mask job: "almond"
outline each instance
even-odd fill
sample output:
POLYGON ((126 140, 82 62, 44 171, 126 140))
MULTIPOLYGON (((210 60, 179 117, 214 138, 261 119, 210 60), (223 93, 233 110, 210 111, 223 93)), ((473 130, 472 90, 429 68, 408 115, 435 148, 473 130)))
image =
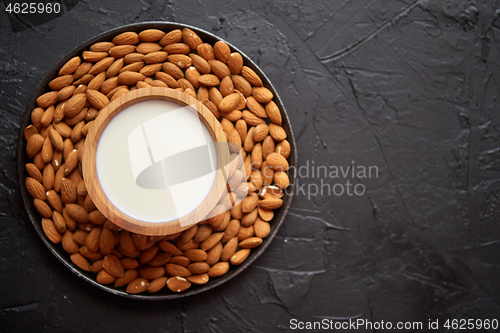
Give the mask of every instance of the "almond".
MULTIPOLYGON (((146 77, 155 75, 158 72, 162 69, 162 64, 153 64, 145 66, 138 72, 146 77)), ((138 84, 144 81, 138 81, 137 84, 138 84)))
POLYGON ((162 70, 166 73, 173 77, 175 79, 179 79, 184 77, 184 73, 182 71, 178 66, 173 63, 169 62, 165 62, 162 66, 162 70))
POLYGON ((203 85, 209 87, 214 87, 218 85, 219 85, 220 81, 218 77, 212 74, 203 74, 205 75, 201 75, 198 79, 198 82, 203 85))
MULTIPOLYGON (((92 66, 93 66, 92 63, 88 62, 82 62, 75 71, 73 75, 74 75, 74 80, 77 80, 81 78, 88 73, 92 66)), ((74 83, 73 83, 74 85, 76 84, 74 83)))
POLYGON ((26 147, 26 152, 28 156, 28 157, 33 158, 41 149, 45 140, 40 134, 34 134, 28 139, 26 147))
POLYGON ((209 275, 205 273, 206 274, 194 275, 185 278, 188 280, 188 281, 195 285, 201 285, 206 284, 209 280, 209 275))
POLYGON ((65 87, 60 90, 59 91, 57 96, 59 101, 64 101, 70 98, 73 94, 76 89, 77 88, 73 85, 68 85, 70 86, 65 87))
POLYGON ((274 181, 276 185, 282 189, 284 189, 288 187, 289 185, 289 178, 286 172, 278 171, 280 172, 276 172, 274 176, 274 181))
POLYGON ((163 48, 162 47, 156 43, 147 42, 143 42, 138 45, 135 51, 144 55, 145 54, 154 52, 159 51, 163 48))
POLYGON ((275 152, 280 154, 287 158, 289 157, 291 150, 290 144, 287 140, 283 140, 277 145, 276 146, 275 152))
POLYGON ((211 45, 207 43, 204 43, 197 46, 197 53, 206 60, 208 61, 213 60, 215 60, 214 50, 212 46, 211 45))
POLYGON ((158 252, 159 248, 157 246, 153 246, 148 249, 143 250, 139 257, 139 261, 141 264, 145 264, 147 263, 155 257, 158 252))
POLYGON ((35 134, 39 134, 39 133, 38 129, 34 126, 33 125, 29 125, 25 128, 24 132, 24 136, 27 141, 31 136, 31 135, 35 134))
POLYGON ((99 246, 100 252, 104 255, 110 254, 115 246, 113 233, 109 230, 106 228, 102 228, 99 237, 99 246))
POLYGON ((141 41, 148 42, 155 42, 161 39, 165 36, 165 32, 162 31, 158 29, 148 29, 141 32, 140 32, 138 36, 141 41))
POLYGON ((260 124, 256 126, 253 134, 253 138, 255 142, 260 142, 264 140, 269 133, 269 128, 267 124, 260 124))
POLYGON ((73 239, 73 234, 70 230, 66 230, 62 237, 61 242, 62 246, 65 251, 70 254, 78 253, 79 249, 79 245, 75 243, 73 239))
POLYGON ((122 58, 115 60, 109 67, 106 72, 106 76, 109 78, 112 78, 116 76, 123 67, 124 65, 124 59, 122 58))
POLYGON ((219 262, 212 266, 208 272, 208 275, 211 277, 216 277, 221 276, 227 273, 229 269, 229 263, 225 262, 219 262))
POLYGON ((93 44, 89 49, 90 51, 103 52, 108 52, 111 47, 115 46, 115 44, 111 42, 100 42, 93 44))
POLYGON ((136 48, 134 45, 119 45, 112 47, 109 51, 109 55, 112 57, 117 58, 121 58, 127 55, 128 54, 135 52, 136 48))
POLYGON ((162 241, 159 243, 159 247, 164 251, 170 253, 175 256, 183 255, 183 252, 172 243, 168 241, 162 241))
POLYGON ((52 220, 48 218, 42 218, 42 228, 46 236, 52 243, 57 244, 61 242, 61 236, 57 231, 52 220))
POLYGON ((37 181, 41 183, 42 181, 42 175, 39 169, 32 163, 28 163, 25 167, 27 172, 29 176, 33 178, 37 181))
POLYGON ((80 253, 75 253, 70 256, 71 261, 76 265, 76 266, 85 271, 90 271, 90 265, 87 259, 83 257, 80 253))
POLYGON ((61 76, 62 75, 68 75, 74 73, 81 63, 81 58, 78 56, 72 58, 65 63, 65 65, 63 65, 58 74, 61 76))
POLYGON ((263 159, 266 159, 268 155, 274 151, 275 149, 275 143, 271 136, 268 135, 263 141, 262 144, 262 151, 263 159))
POLYGON ((252 95, 258 102, 262 103, 266 103, 270 102, 273 98, 274 97, 271 91, 268 89, 264 87, 254 87, 252 90, 252 95))
POLYGON ((138 277, 128 284, 126 289, 127 293, 134 294, 142 293, 142 292, 146 291, 149 284, 149 282, 146 278, 138 277))
POLYGON ((28 193, 34 198, 35 198, 42 200, 46 200, 46 191, 42 184, 38 181, 33 178, 29 177, 27 177, 25 181, 25 183, 28 193))
POLYGON ((235 92, 234 86, 233 82, 229 76, 225 76, 221 81, 220 86, 220 92, 223 97, 225 97, 235 92))
POLYGON ((111 284, 115 282, 116 281, 116 277, 115 277, 107 272, 107 271, 103 269, 104 270, 99 271, 96 278, 96 281, 101 284, 111 284))
POLYGON ((71 180, 67 179, 68 178, 63 178, 61 184, 61 199, 64 204, 75 202, 78 196, 76 187, 71 180))
POLYGON ((73 149, 68 155, 66 159, 65 160, 65 164, 64 175, 67 176, 75 169, 78 164, 79 160, 78 159, 77 149, 73 149))
POLYGON ((140 39, 137 33, 133 32, 125 32, 121 34, 120 34, 113 38, 112 42, 116 45, 134 45, 139 43, 140 39))
POLYGON ((167 280, 167 286, 171 291, 176 292, 182 292, 188 289, 191 285, 189 281, 182 277, 177 276, 173 276, 167 280))
POLYGON ((97 62, 103 59, 108 56, 108 52, 104 52, 88 51, 84 51, 82 54, 82 56, 85 61, 92 62, 97 62))
POLYGON ((220 112, 230 112, 234 110, 237 106, 240 98, 239 93, 234 93, 225 97, 221 100, 217 106, 220 112))
POLYGON ((73 75, 64 75, 56 78, 49 82, 49 86, 52 90, 57 91, 62 89, 70 85, 73 81, 73 75))
POLYGON ((69 216, 75 220, 82 223, 89 223, 90 221, 87 211, 81 206, 77 204, 71 203, 65 205, 66 210, 69 216))
POLYGON ((206 262, 196 262, 188 265, 187 268, 192 274, 197 275, 206 273, 209 271, 210 267, 206 262))
POLYGON ((288 170, 289 166, 288 162, 285 158, 285 157, 280 154, 276 153, 270 153, 267 157, 266 159, 268 166, 272 168, 275 171, 284 171, 288 170))
POLYGON ((269 119, 269 120, 278 125, 282 125, 282 119, 280 111, 276 104, 275 105, 274 101, 270 101, 265 105, 265 110, 269 119))
POLYGON ((169 54, 187 54, 190 52, 190 48, 187 44, 183 43, 172 43, 174 44, 170 44, 164 47, 163 50, 169 54))
POLYGON ((242 115, 243 120, 249 125, 254 126, 265 123, 265 121, 261 118, 257 117, 256 115, 249 111, 245 110, 243 110, 242 115))
POLYGON ((86 244, 86 238, 88 237, 88 233, 85 232, 81 230, 78 230, 73 233, 73 239, 75 242, 76 243, 81 246, 85 246, 86 244))
POLYGON ((80 93, 82 94, 77 94, 72 97, 66 102, 65 103, 63 108, 64 112, 65 117, 73 117, 80 113, 80 112, 84 107, 86 103, 87 99, 87 98, 86 94, 80 93))
POLYGON ((213 50, 214 48, 214 54, 217 59, 225 63, 227 63, 231 54, 231 51, 229 47, 226 43, 222 41, 219 41, 214 44, 213 50))
POLYGON ((242 76, 251 84, 256 87, 262 87, 263 85, 262 81, 258 75, 256 74, 254 70, 247 66, 243 66, 241 69, 241 76, 242 76))
POLYGON ((42 144, 41 154, 43 162, 47 163, 51 162, 53 155, 53 147, 50 138, 47 136, 44 141, 43 146, 42 144))
POLYGON ((52 216, 52 210, 46 202, 40 199, 35 198, 34 201, 34 205, 36 209, 40 214, 41 215, 46 218, 51 218, 52 216))
POLYGON ((242 249, 237 252, 231 257, 230 261, 232 265, 240 265, 248 257, 250 253, 250 249, 242 249))
POLYGON ((232 74, 240 74, 241 69, 243 65, 243 59, 241 55, 237 52, 234 52, 230 54, 227 64, 232 74))
POLYGON ((249 96, 247 99, 247 105, 248 109, 258 117, 262 118, 266 118, 267 116, 266 110, 265 109, 253 96, 249 96))
POLYGON ((163 51, 159 51, 155 52, 149 53, 144 56, 142 60, 143 61, 146 63, 151 64, 161 63, 165 61, 167 59, 168 55, 168 53, 163 51))
POLYGON ((175 264, 169 263, 167 263, 165 269, 166 273, 171 276, 175 276, 186 277, 192 275, 192 274, 186 267, 175 264))
POLYGON ((225 262, 229 261, 236 251, 238 244, 238 238, 236 237, 232 237, 225 245, 223 249, 222 250, 221 256, 221 260, 225 262))
POLYGON ((137 72, 141 70, 144 66, 144 62, 140 61, 136 62, 135 62, 128 65, 119 70, 119 73, 127 72, 128 71, 133 72, 137 72))
POLYGON ((130 269, 134 269, 138 267, 139 265, 138 261, 136 259, 130 258, 124 258, 122 259, 121 260, 122 264, 124 268, 125 269, 129 270, 130 269))
POLYGON ((191 53, 189 56, 192 60, 193 65, 200 73, 205 74, 209 74, 211 71, 210 63, 200 56, 196 54, 191 53))
POLYGON ((225 233, 220 232, 218 233, 214 233, 207 238, 206 240, 201 243, 200 248, 204 251, 210 250, 212 248, 221 240, 224 234, 225 233))
POLYGON ((124 56, 123 59, 125 64, 130 64, 140 62, 142 62, 144 58, 144 54, 143 53, 133 52, 124 56))
POLYGON ((103 270, 102 263, 102 259, 98 260, 97 260, 92 263, 91 268, 90 268, 92 273, 96 274, 103 270))
POLYGON ((87 99, 93 107, 97 109, 98 110, 100 110, 109 104, 109 99, 102 93, 96 90, 87 89, 86 93, 87 97, 87 99))
MULTIPOLYGON (((258 210, 259 216, 262 220, 267 222, 271 220, 274 216, 273 210, 265 209, 261 208, 263 207, 258 207, 258 210)), ((256 235, 259 237, 263 238, 263 237, 256 235)), ((254 224, 255 226, 255 223, 254 224)))
POLYGON ((39 107, 43 108, 47 108, 53 105, 58 101, 58 97, 57 96, 58 92, 56 91, 52 91, 44 94, 39 97, 38 97, 36 101, 39 107))
POLYGON ((139 81, 145 80, 145 76, 139 73, 130 71, 126 71, 121 73, 120 73, 118 77, 118 82, 119 84, 130 85, 134 85, 139 81))
POLYGON ((262 238, 256 237, 250 237, 240 242, 239 245, 241 248, 248 249, 254 248, 262 244, 263 241, 262 238))
POLYGON ((112 57, 106 57, 99 61, 94 65, 92 67, 89 71, 88 74, 96 75, 101 73, 107 70, 115 61, 116 60, 112 57))
POLYGON ((71 134, 71 129, 66 123, 62 122, 53 125, 56 130, 61 136, 63 138, 69 138, 71 134))
POLYGON ((148 265, 153 267, 164 266, 170 259, 172 255, 170 253, 164 252, 160 252, 148 262, 148 265))
POLYGON ((114 284, 114 287, 117 288, 124 286, 130 283, 138 277, 138 272, 134 269, 127 269, 121 277, 117 278, 114 284))
POLYGON ((269 223, 262 220, 263 219, 258 218, 255 222, 254 225, 254 230, 255 236, 259 237, 260 238, 264 238, 268 236, 271 230, 270 225, 269 223))
POLYGON ((165 46, 171 44, 180 42, 182 39, 182 31, 178 29, 177 29, 169 32, 163 36, 159 43, 161 46, 165 46))
POLYGON ((174 54, 172 55, 168 55, 167 58, 168 61, 176 65, 180 68, 185 69, 192 65, 192 60, 189 56, 181 54, 174 54))
POLYGON ((155 293, 159 291, 165 287, 166 286, 167 278, 168 277, 160 277, 155 279, 150 282, 147 288, 147 291, 150 293, 155 293))
POLYGON ((86 247, 89 252, 98 252, 99 250, 99 240, 100 238, 101 228, 97 227, 91 230, 88 235, 86 239, 86 247))
POLYGON ((168 263, 173 264, 179 265, 185 267, 186 267, 190 264, 190 260, 187 257, 183 256, 173 256, 169 259, 168 263))
POLYGON ((54 148, 59 151, 62 151, 63 147, 63 139, 62 137, 57 130, 53 127, 52 126, 49 130, 49 137, 51 141, 54 148))
POLYGON ((156 73, 155 77, 168 85, 168 87, 172 88, 174 89, 179 87, 179 85, 177 81, 171 76, 168 74, 161 72, 157 72, 159 73, 156 73))
POLYGON ((184 42, 185 43, 193 50, 197 50, 198 45, 200 45, 203 43, 201 39, 195 32, 188 28, 184 28, 182 31, 182 38, 184 42))
POLYGON ((261 207, 265 209, 276 209, 282 206, 283 202, 283 200, 282 199, 274 198, 268 198, 261 200, 259 203, 259 207, 261 207))
POLYGON ((111 275, 115 277, 121 277, 124 273, 124 269, 122 264, 119 259, 115 256, 111 254, 110 255, 106 255, 103 259, 103 268, 111 275))
POLYGON ((230 70, 226 64, 219 60, 210 60, 209 63, 212 72, 221 80, 225 78, 225 77, 229 77, 231 74, 230 70))
POLYGON ((205 261, 207 257, 207 253, 204 251, 200 249, 192 249, 187 251, 183 254, 192 262, 198 262, 205 261))

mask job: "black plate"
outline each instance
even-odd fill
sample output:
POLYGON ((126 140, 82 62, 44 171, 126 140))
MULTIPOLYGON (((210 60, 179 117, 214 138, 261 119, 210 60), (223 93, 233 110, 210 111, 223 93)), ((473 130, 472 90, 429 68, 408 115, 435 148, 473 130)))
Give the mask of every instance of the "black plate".
POLYGON ((282 102, 272 84, 262 71, 251 59, 238 49, 226 41, 232 51, 238 52, 242 55, 245 65, 253 69, 261 78, 265 87, 271 90, 274 95, 274 100, 282 112, 283 126, 287 134, 291 147, 291 152, 288 159, 291 167, 289 173, 290 183, 282 207, 275 211, 275 215, 271 223, 271 232, 259 247, 252 250, 249 256, 242 265, 230 268, 229 272, 223 276, 211 279, 207 284, 200 286, 193 285, 188 291, 179 294, 171 292, 167 287, 154 294, 127 294, 123 288, 115 288, 97 283, 95 279, 95 274, 81 270, 71 262, 69 254, 65 252, 60 244, 54 244, 47 239, 41 227, 41 216, 35 209, 32 198, 27 191, 24 185, 26 176, 25 165, 28 158, 25 151, 26 143, 24 136, 24 129, 30 121, 31 112, 36 106, 36 98, 47 91, 48 83, 57 76, 59 69, 70 59, 88 49, 94 43, 104 41, 111 41, 114 36, 127 31, 139 31, 156 28, 167 32, 176 29, 189 28, 196 32, 204 41, 213 44, 222 39, 204 30, 192 26, 169 22, 147 22, 123 26, 101 34, 80 45, 59 61, 40 83, 28 102, 24 117, 20 129, 17 148, 18 156, 18 170, 20 189, 23 200, 31 222, 42 240, 49 249, 61 262, 78 276, 99 288, 114 294, 129 298, 148 300, 161 300, 179 298, 197 294, 216 287, 235 277, 255 261, 265 250, 276 235, 286 216, 292 200, 296 175, 297 157, 296 145, 289 119, 282 102))

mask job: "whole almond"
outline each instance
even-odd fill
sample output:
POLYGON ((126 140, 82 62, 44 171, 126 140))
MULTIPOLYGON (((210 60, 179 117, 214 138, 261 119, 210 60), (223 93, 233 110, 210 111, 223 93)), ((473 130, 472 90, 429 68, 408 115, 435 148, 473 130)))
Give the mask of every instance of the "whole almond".
POLYGON ((88 74, 95 75, 99 74, 107 70, 115 61, 114 57, 106 57, 94 64, 91 68, 88 73, 88 74))
POLYGON ((274 181, 276 185, 282 189, 284 189, 288 187, 289 185, 289 178, 286 172, 278 171, 280 172, 276 172, 274 176, 274 181))
POLYGON ((220 91, 221 95, 225 97, 235 92, 234 85, 232 79, 229 77, 231 76, 226 76, 221 80, 220 87, 220 91))
POLYGON ((216 277, 221 276, 227 273, 229 269, 229 263, 227 262, 219 262, 212 266, 208 272, 208 275, 211 277, 216 277))
MULTIPOLYGON (((258 207, 258 210, 259 216, 262 220, 267 222, 271 220, 274 216, 273 210, 265 209, 261 208, 263 207, 258 207)), ((264 237, 258 236, 259 237, 263 238, 264 237)), ((255 226, 255 223, 254 224, 255 226)))
POLYGON ((147 29, 139 33, 139 38, 141 41, 148 42, 155 42, 160 40, 165 36, 165 32, 162 31, 158 29, 147 29))
POLYGON ((267 157, 266 159, 268 166, 272 168, 275 171, 284 171, 288 170, 289 166, 288 162, 285 157, 280 154, 276 153, 270 153, 267 157))
POLYGON ((61 242, 61 234, 58 233, 56 229, 52 220, 47 218, 42 218, 42 228, 46 236, 52 243, 57 244, 61 242))
POLYGON ((139 257, 139 261, 141 264, 145 264, 147 263, 155 257, 158 252, 159 248, 157 246, 153 246, 148 249, 143 250, 140 255, 139 257))
POLYGON ((190 50, 191 51, 189 46, 187 44, 183 43, 172 43, 174 44, 170 44, 164 47, 163 50, 169 54, 189 54, 190 50))
POLYGON ((80 253, 75 253, 70 256, 70 259, 76 266, 85 271, 90 271, 90 265, 87 259, 83 257, 80 253))
POLYGON ((52 210, 46 202, 40 199, 35 198, 33 202, 36 209, 40 214, 41 215, 46 218, 51 218, 52 216, 52 210))
POLYGON ((116 45, 134 45, 139 43, 140 39, 137 33, 133 32, 125 32, 121 34, 120 34, 113 38, 112 42, 116 45))
POLYGON ((222 41, 219 41, 214 44, 213 50, 214 48, 214 54, 217 59, 225 63, 227 63, 229 59, 231 52, 230 48, 229 47, 226 43, 222 41))
POLYGON ((41 151, 42 160, 46 163, 47 163, 51 162, 53 155, 53 147, 50 138, 47 136, 44 141, 41 151))
POLYGON ((241 76, 243 76, 248 82, 254 86, 259 87, 263 86, 262 80, 260 78, 255 72, 254 70, 247 66, 243 66, 241 69, 241 76))
POLYGON ((151 293, 155 293, 159 291, 165 287, 168 278, 166 277, 158 277, 150 282, 147 288, 147 292, 151 293))
POLYGON ((205 59, 200 56, 196 54, 191 53, 189 56, 192 61, 193 66, 202 74, 207 74, 211 72, 211 67, 209 63, 205 59))
POLYGON ((78 157, 77 150, 75 149, 73 149, 68 155, 66 159, 65 160, 65 164, 64 175, 67 176, 75 169, 78 164, 78 157))
POLYGON ((100 42, 93 44, 89 49, 90 51, 103 52, 108 52, 111 47, 115 46, 115 44, 111 42, 100 42))
POLYGON ((185 69, 192 65, 192 60, 189 56, 181 54, 174 54, 172 55, 168 55, 167 58, 168 61, 176 65, 180 68, 185 69))
POLYGON ((65 206, 67 212, 70 217, 79 222, 84 223, 89 223, 90 221, 87 211, 81 206, 77 204, 74 203, 70 203, 65 206))
POLYGON ((65 87, 60 90, 59 91, 57 96, 59 101, 64 101, 70 98, 73 94, 76 88, 74 85, 70 85, 65 87))
POLYGON ((73 81, 73 75, 64 75, 56 78, 49 82, 49 87, 53 90, 57 91, 70 85, 73 81))
POLYGON ((157 72, 159 73, 156 73, 155 77, 168 85, 168 87, 172 88, 174 89, 179 87, 179 85, 177 81, 171 76, 168 74, 161 72, 157 72))
POLYGON ((219 85, 220 81, 218 77, 212 74, 203 74, 205 75, 201 75, 198 79, 198 82, 203 85, 209 87, 214 87, 218 85, 219 85))
POLYGON ((240 242, 239 245, 241 248, 248 249, 254 248, 262 244, 263 241, 262 238, 256 237, 250 237, 240 242))
POLYGON ((114 287, 117 288, 124 286, 130 283, 138 277, 138 273, 137 270, 133 269, 127 269, 121 277, 117 278, 114 284, 114 287))
POLYGON ((220 259, 221 254, 222 250, 223 247, 221 242, 218 242, 214 247, 207 252, 207 256, 206 263, 209 265, 213 265, 219 261, 220 259))
POLYGON ((91 230, 88 235, 86 239, 86 244, 85 244, 89 252, 97 252, 99 249, 99 242, 101 230, 101 228, 97 227, 91 230))
POLYGON ((250 249, 242 249, 237 252, 231 257, 230 261, 232 265, 239 265, 244 262, 249 255, 250 253, 250 249))
POLYGON ((276 209, 282 206, 283 202, 283 200, 282 199, 274 198, 268 198, 261 200, 259 203, 259 207, 261 207, 265 209, 276 209))
POLYGON ((254 131, 253 136, 255 142, 260 142, 264 140, 268 134, 269 132, 269 128, 267 124, 260 124, 256 126, 254 131))
POLYGON ((86 238, 88 237, 88 233, 85 232, 81 230, 78 230, 73 233, 73 239, 75 242, 76 243, 81 246, 85 246, 86 244, 86 238))
POLYGON ((216 59, 215 58, 213 46, 207 43, 204 43, 197 46, 197 53, 206 60, 208 61, 216 59))
POLYGON ((124 274, 124 269, 122 264, 118 258, 114 255, 111 254, 107 255, 103 258, 103 268, 111 275, 118 278, 124 274))
POLYGON ((187 257, 183 256, 173 256, 169 259, 168 263, 173 264, 179 265, 185 267, 186 267, 190 264, 190 260, 187 257))
POLYGON ((243 65, 243 59, 240 53, 236 52, 234 52, 230 54, 227 64, 232 74, 240 74, 241 69, 243 65))
POLYGON ((163 36, 159 43, 161 46, 165 46, 171 44, 180 42, 182 39, 182 32, 180 29, 176 29, 169 32, 163 36))
POLYGON ((119 84, 130 85, 134 85, 139 81, 145 80, 145 76, 139 73, 130 71, 126 71, 121 73, 118 76, 118 82, 119 84))
MULTIPOLYGON (((253 138, 253 134, 255 129, 255 127, 251 127, 248 131, 244 141, 243 147, 246 152, 251 152, 255 144, 255 142, 253 138)), ((248 160, 250 161, 250 156, 247 156, 248 160)), ((250 173, 251 172, 247 172, 248 177, 250 173)), ((251 164, 249 161, 249 167, 251 164)))
POLYGON ((163 51, 156 51, 158 52, 154 52, 146 54, 143 58, 142 61, 149 64, 163 63, 167 58, 168 57, 168 53, 163 51))
POLYGON ((268 135, 263 141, 262 144, 262 151, 263 159, 266 159, 269 154, 275 151, 275 143, 271 136, 268 135))
POLYGON ((150 42, 143 42, 138 45, 136 49, 136 52, 140 53, 145 54, 158 51, 162 49, 162 48, 159 44, 150 42))
POLYGON ((92 273, 96 274, 103 270, 102 263, 102 259, 101 259, 93 262, 90 268, 92 273))
POLYGON ((202 44, 202 40, 201 39, 195 32, 188 28, 184 28, 182 31, 182 39, 192 50, 196 50, 198 46, 202 44))
POLYGON ((109 51, 109 55, 112 57, 117 58, 121 58, 127 55, 128 54, 135 52, 136 48, 134 45, 117 45, 119 46, 112 47, 109 51))
POLYGON ((66 230, 62 237, 61 242, 63 248, 67 253, 72 254, 77 253, 79 250, 79 245, 74 242, 73 238, 73 234, 70 230, 66 230))
POLYGON ((42 184, 40 182, 33 178, 29 177, 27 177, 25 181, 25 184, 29 194, 34 198, 35 198, 42 200, 46 200, 46 191, 42 184))
POLYGON ((87 98, 86 94, 80 93, 82 94, 77 94, 72 97, 66 102, 65 103, 63 108, 65 116, 68 117, 73 117, 77 115, 84 107, 86 103, 87 99, 87 98))
POLYGON ((87 97, 87 99, 93 107, 97 109, 98 110, 100 110, 109 104, 109 99, 102 93, 96 90, 87 89, 86 93, 87 97))
POLYGON ((65 65, 63 65, 58 74, 61 76, 62 75, 68 75, 74 73, 81 63, 81 59, 79 56, 75 56, 66 62, 65 65))
POLYGON ((27 172, 29 176, 33 178, 37 181, 41 183, 42 181, 42 174, 38 168, 32 163, 28 163, 25 167, 27 172))
POLYGON ((282 140, 277 146, 276 144, 275 152, 280 154, 287 158, 289 157, 291 150, 290 143, 286 140, 282 140))
POLYGON ((185 278, 188 280, 188 281, 195 285, 201 285, 206 284, 209 280, 209 275, 205 273, 206 274, 194 275, 185 278))
POLYGON ((226 64, 219 60, 210 60, 209 63, 212 72, 221 80, 225 78, 225 77, 229 77, 231 74, 230 70, 226 64))
POLYGON ((66 123, 62 122, 60 123, 54 124, 54 127, 59 134, 60 134, 62 138, 69 138, 71 134, 71 127, 69 127, 66 123))
MULTIPOLYGON (((198 80, 201 75, 197 69, 193 66, 192 66, 188 68, 187 68, 185 72, 186 79, 196 88, 200 88, 201 85, 200 84, 198 81, 198 80)), ((204 91, 207 91, 207 95, 208 93, 207 88, 205 87, 204 86, 204 91)))
POLYGON ((266 103, 270 102, 273 98, 274 97, 271 91, 268 89, 264 87, 254 87, 252 90, 252 95, 258 102, 262 103, 266 103))
POLYGON ((187 251, 183 254, 192 262, 194 262, 205 261, 207 257, 207 253, 204 251, 200 249, 192 249, 187 251))
POLYGON ((262 118, 266 118, 267 116, 266 110, 265 109, 253 96, 249 96, 247 99, 247 103, 248 109, 258 117, 262 118))
POLYGON ((28 156, 28 157, 33 158, 41 149, 45 140, 40 134, 34 134, 28 139, 26 147, 26 152, 28 156))
POLYGON ((124 258, 119 261, 121 261, 124 268, 125 269, 129 270, 130 269, 134 269, 138 267, 139 265, 138 261, 136 259, 132 258, 124 258))
POLYGON ((282 125, 282 119, 280 111, 276 104, 275 105, 274 101, 270 101, 265 105, 265 110, 269 119, 269 120, 278 125, 282 125))
MULTIPOLYGON (((138 72, 146 77, 155 75, 158 72, 162 69, 162 64, 153 64, 145 66, 138 72)), ((143 81, 138 81, 138 83, 141 82, 143 81)))
POLYGON ((255 236, 259 237, 260 238, 264 238, 268 236, 271 230, 270 225, 269 223, 264 221, 259 218, 258 218, 254 224, 254 230, 255 236))
POLYGON ((195 262, 188 265, 187 268, 192 274, 197 275, 206 273, 209 271, 210 267, 206 262, 195 262))
POLYGON ((215 246, 222 238, 224 234, 225 233, 220 232, 218 233, 214 233, 207 238, 206 240, 201 243, 200 248, 205 251, 209 250, 215 246))
POLYGON ((242 115, 242 117, 248 125, 255 126, 265 123, 265 121, 261 118, 257 117, 256 115, 249 111, 245 110, 243 110, 242 115))
MULTIPOLYGON (((92 63, 88 62, 82 62, 75 71, 73 75, 74 75, 74 80, 77 80, 81 78, 89 72, 89 71, 92 67, 93 66, 92 63)), ((75 84, 74 82, 73 84, 75 84)))
POLYGON ((192 275, 192 273, 185 267, 180 265, 169 263, 167 263, 165 269, 166 273, 171 276, 175 276, 186 277, 192 275))
POLYGON ((222 250, 221 257, 221 261, 225 262, 229 261, 236 251, 238 244, 238 239, 237 237, 233 237, 225 244, 222 250))
POLYGON ((104 270, 99 271, 96 278, 96 281, 101 284, 111 284, 115 282, 116 281, 116 277, 115 277, 107 272, 107 271, 103 269, 104 270))
POLYGON ((220 112, 230 112, 234 110, 237 106, 239 102, 240 97, 239 93, 233 93, 223 98, 217 106, 220 112))
POLYGON ((184 75, 181 69, 175 64, 171 62, 165 62, 162 66, 162 70, 166 73, 173 77, 175 79, 179 79, 184 77, 184 75))
POLYGON ((191 285, 189 281, 182 277, 176 276, 172 276, 174 277, 170 277, 167 281, 167 286, 171 291, 176 292, 182 292, 188 289, 191 285))
POLYGON ((160 242, 159 243, 159 247, 164 251, 170 253, 174 256, 178 256, 183 255, 183 252, 172 243, 168 241, 162 241, 160 242))
POLYGON ((148 262, 148 265, 153 267, 164 266, 170 259, 172 255, 170 253, 164 252, 160 252, 148 262))
POLYGON ((57 96, 58 92, 56 91, 52 91, 44 94, 39 97, 38 97, 36 101, 39 107, 43 108, 47 108, 53 105, 58 101, 58 97, 57 96))
POLYGON ((132 72, 136 72, 140 71, 143 67, 144 66, 144 62, 140 61, 138 61, 129 64, 121 69, 120 69, 119 73, 127 72, 128 71, 132 72))
POLYGON ((97 62, 103 59, 108 56, 108 52, 103 52, 89 51, 85 51, 82 53, 82 57, 85 61, 92 62, 97 62))
POLYGON ((142 292, 146 291, 149 284, 149 282, 146 278, 138 277, 128 284, 126 289, 127 293, 134 294, 142 293, 142 292))
POLYGON ((59 132, 53 127, 52 126, 49 130, 49 136, 53 146, 56 150, 61 151, 62 151, 63 147, 63 139, 59 132))
POLYGON ((63 178, 61 184, 61 199, 64 204, 75 202, 78 196, 76 187, 71 180, 67 179, 68 178, 63 178))

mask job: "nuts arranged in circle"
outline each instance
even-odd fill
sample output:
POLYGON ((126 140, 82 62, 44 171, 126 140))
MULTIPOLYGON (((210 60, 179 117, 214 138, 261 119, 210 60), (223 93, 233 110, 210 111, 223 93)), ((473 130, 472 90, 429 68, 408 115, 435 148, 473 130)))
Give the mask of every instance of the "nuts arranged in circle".
POLYGON ((275 209, 282 207, 285 188, 290 185, 288 175, 290 147, 282 122, 281 112, 273 100, 274 96, 256 72, 244 64, 241 54, 232 51, 224 41, 218 41, 213 45, 206 43, 190 28, 167 31, 149 29, 139 32, 125 32, 108 41, 95 43, 80 55, 74 57, 61 67, 57 77, 48 84, 49 91, 36 98, 37 107, 31 112, 31 122, 25 129, 26 153, 30 160, 26 165, 27 178, 25 184, 41 217, 40 223, 47 238, 54 244, 61 244, 75 266, 96 275, 96 282, 125 290, 129 293, 154 293, 166 288, 174 292, 181 292, 223 275, 246 260, 253 248, 259 247, 270 232, 275 209), (232 194, 249 192, 241 203, 226 212, 222 199, 216 209, 222 212, 178 234, 165 236, 149 236, 131 233, 116 226, 97 210, 86 190, 82 175, 82 160, 85 137, 101 109, 127 92, 146 87, 161 87, 179 90, 200 100, 221 123, 227 140, 239 146, 243 155, 245 172, 236 172, 231 176, 236 184, 247 178, 232 194))

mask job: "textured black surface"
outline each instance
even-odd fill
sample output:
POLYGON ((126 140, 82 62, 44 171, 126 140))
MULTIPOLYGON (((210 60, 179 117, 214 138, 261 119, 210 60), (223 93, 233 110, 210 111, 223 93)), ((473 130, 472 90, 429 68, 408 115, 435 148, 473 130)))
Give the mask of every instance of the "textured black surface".
POLYGON ((500 3, 496 1, 437 0, 419 1, 373 0, 317 1, 117 1, 82 1, 65 15, 33 29, 12 33, 6 14, 0 13, 0 224, 0 328, 1 332, 50 331, 184 331, 189 332, 288 331, 291 318, 303 320, 363 318, 374 321, 420 321, 468 318, 500 318, 500 208, 500 130, 500 3), (215 290, 181 300, 148 303, 111 296, 77 278, 48 251, 35 232, 23 208, 17 188, 15 143, 26 103, 39 81, 63 55, 94 35, 123 24, 162 19, 194 25, 219 35, 249 55, 270 78, 287 108, 296 135, 301 165, 354 166, 378 166, 378 177, 350 178, 299 177, 297 187, 316 189, 311 184, 365 184, 365 195, 316 195, 298 192, 282 229, 267 251, 244 273, 215 290))

